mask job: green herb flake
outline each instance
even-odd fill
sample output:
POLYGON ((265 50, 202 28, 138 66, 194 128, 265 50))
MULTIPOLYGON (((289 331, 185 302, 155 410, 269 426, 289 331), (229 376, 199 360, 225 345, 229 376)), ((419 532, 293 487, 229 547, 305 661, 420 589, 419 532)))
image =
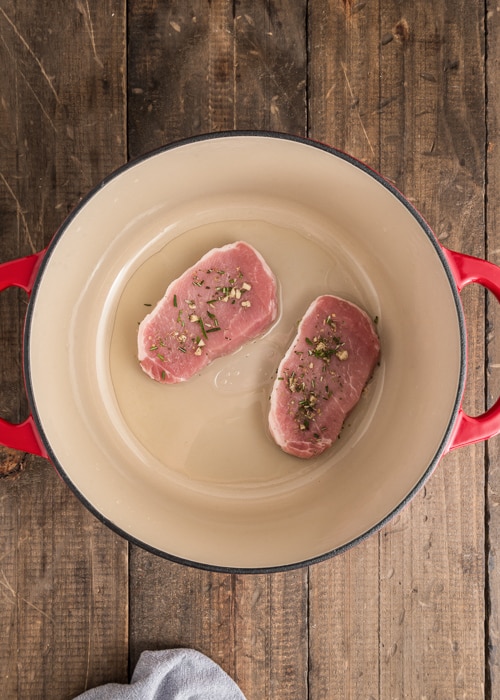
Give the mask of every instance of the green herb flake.
POLYGON ((209 311, 207 311, 207 314, 211 321, 213 322, 214 326, 219 327, 219 323, 215 315, 209 311))
POLYGON ((174 295, 173 298, 173 306, 176 307, 178 306, 177 301, 177 295, 174 295))
POLYGON ((204 325, 203 321, 200 317, 198 320, 203 336, 206 338, 207 338, 207 332, 204 325))

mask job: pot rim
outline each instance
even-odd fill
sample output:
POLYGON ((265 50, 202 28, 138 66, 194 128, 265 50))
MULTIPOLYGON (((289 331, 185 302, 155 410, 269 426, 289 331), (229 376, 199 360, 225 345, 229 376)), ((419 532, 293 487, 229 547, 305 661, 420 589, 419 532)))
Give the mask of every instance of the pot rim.
POLYGON ((466 379, 466 331, 464 315, 456 282, 441 245, 430 226, 419 212, 397 188, 377 171, 353 156, 339 149, 307 137, 266 130, 231 130, 196 135, 176 140, 132 159, 114 170, 89 191, 72 210, 59 227, 47 247, 35 278, 26 313, 23 343, 23 364, 27 398, 36 428, 45 447, 49 458, 59 475, 88 510, 101 522, 129 542, 165 559, 194 568, 222 573, 249 574, 282 572, 306 567, 329 559, 345 552, 379 531, 410 502, 432 474, 450 442, 461 405, 466 379), (32 383, 29 350, 31 342, 31 324, 35 311, 37 294, 41 281, 57 243, 81 210, 94 196, 110 182, 135 166, 151 158, 179 147, 209 140, 233 138, 231 137, 251 137, 279 139, 298 143, 321 150, 345 161, 367 174, 394 195, 416 221, 431 243, 441 263, 449 283, 456 309, 460 340, 460 364, 456 396, 448 424, 439 447, 419 480, 403 500, 375 525, 345 544, 323 554, 292 563, 273 566, 239 567, 212 565, 171 554, 142 541, 120 527, 100 512, 73 483, 55 454, 46 436, 38 411, 32 383))

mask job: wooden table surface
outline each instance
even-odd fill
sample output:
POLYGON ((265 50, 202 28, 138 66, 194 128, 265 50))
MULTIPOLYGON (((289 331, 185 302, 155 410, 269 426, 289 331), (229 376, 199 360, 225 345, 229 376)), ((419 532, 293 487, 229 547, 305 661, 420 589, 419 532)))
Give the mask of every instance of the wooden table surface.
MULTIPOLYGON (((41 250, 78 201, 106 175, 131 158, 182 137, 227 129, 268 129, 309 136, 349 152, 388 177, 414 203, 446 246, 500 263, 500 12, 496 4, 477 0, 133 0, 0 0, 0 257, 3 262, 41 250)), ((499 698, 500 570, 496 556, 500 537, 500 437, 487 442, 447 454, 415 499, 382 530, 347 553, 311 567, 283 573, 250 575, 205 572, 173 563, 130 545, 89 513, 44 459, 7 449, 0 450, 0 694, 2 698, 64 700, 103 682, 126 682, 142 650, 190 646, 209 655, 233 677, 249 700, 391 699, 459 699, 499 698)), ((499 305, 475 285, 462 294, 469 332, 469 377, 464 406, 478 414, 500 394, 499 305)), ((10 288, 0 295, 0 415, 15 423, 28 415, 22 375, 22 326, 27 301, 25 293, 10 288)))

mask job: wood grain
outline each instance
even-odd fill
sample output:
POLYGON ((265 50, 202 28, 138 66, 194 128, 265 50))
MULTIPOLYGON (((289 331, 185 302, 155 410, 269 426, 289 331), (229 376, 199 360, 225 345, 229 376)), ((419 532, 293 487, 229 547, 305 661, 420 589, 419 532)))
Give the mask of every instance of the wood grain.
POLYGON ((234 128, 234 45, 233 12, 231 3, 214 0, 208 4, 200 0, 185 1, 179 0, 164 4, 135 0, 130 3, 128 24, 129 30, 128 99, 129 152, 132 157, 174 140, 208 132, 234 128))
MULTIPOLYGON (((427 694, 431 697, 482 697, 484 690, 484 630, 476 622, 484 616, 484 570, 482 556, 484 549, 484 447, 477 446, 450 453, 438 466, 429 483, 398 520, 390 525, 381 538, 381 572, 394 572, 381 589, 381 610, 393 609, 391 617, 384 614, 380 640, 391 655, 381 662, 381 696, 397 685, 410 696, 427 694)), ((407 39, 399 45, 393 42, 385 47, 382 69, 386 93, 396 97, 381 115, 381 143, 391 136, 395 147, 388 153, 382 151, 381 168, 409 197, 432 225, 442 244, 480 257, 484 256, 484 99, 482 75, 483 36, 482 9, 478 6, 445 2, 407 8, 403 18, 398 4, 383 3, 385 22, 405 21, 407 39)), ((475 414, 484 408, 484 378, 479 369, 484 365, 484 294, 479 290, 467 289, 462 296, 468 327, 469 358, 466 408, 475 414)))
MULTIPOLYGON (((0 247, 3 261, 43 249, 65 216, 87 190, 126 158, 123 79, 124 69, 125 26, 122 3, 106 2, 38 2, 36 18, 30 3, 5 1, 0 8, 0 221, 0 247)), ((110 680, 126 679, 127 638, 127 545, 96 521, 64 485, 46 461, 18 454, 26 467, 15 481, 0 480, 0 624, 4 631, 0 654, 1 695, 5 698, 70 698, 88 687, 110 680)), ((4 352, 0 353, 1 409, 3 417, 17 422, 27 411, 22 385, 21 334, 27 299, 11 289, 0 296, 0 330, 4 352)))
POLYGON ((237 575, 206 572, 167 562, 134 548, 131 558, 131 643, 132 665, 144 649, 191 647, 203 652, 219 664, 237 682, 248 699, 263 697, 303 699, 307 696, 307 570, 279 574, 237 575))
MULTIPOLYGON (((486 514, 486 560, 485 564, 487 575, 485 591, 486 603, 486 638, 488 657, 486 680, 487 697, 500 698, 500 577, 499 556, 500 534, 500 439, 495 437, 486 445, 487 469, 486 514)), ((500 266, 500 209, 498 199, 500 188, 500 155, 499 151, 500 121, 500 14, 497 6, 491 6, 486 19, 487 43, 486 47, 487 63, 486 77, 487 103, 487 137, 486 160, 487 168, 486 197, 486 226, 488 259, 500 266)), ((488 313, 487 342, 487 401, 489 407, 500 397, 500 311, 497 300, 488 294, 487 303, 488 313)))

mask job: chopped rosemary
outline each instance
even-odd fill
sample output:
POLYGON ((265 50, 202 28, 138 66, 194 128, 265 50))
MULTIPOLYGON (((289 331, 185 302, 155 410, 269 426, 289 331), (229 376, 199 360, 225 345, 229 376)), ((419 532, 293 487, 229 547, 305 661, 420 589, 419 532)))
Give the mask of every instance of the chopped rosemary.
POLYGON ((202 318, 199 318, 198 321, 199 324, 203 335, 206 339, 207 337, 207 332, 204 325, 203 320, 202 318))
POLYGON ((217 286, 216 289, 216 291, 221 292, 225 295, 229 295, 231 293, 232 287, 228 286, 217 286))
POLYGON ((173 306, 176 307, 177 307, 178 303, 177 305, 177 295, 174 295, 173 298, 173 306))
POLYGON ((215 326, 219 326, 219 323, 215 315, 209 311, 207 311, 207 314, 211 321, 213 321, 213 322, 215 326))

